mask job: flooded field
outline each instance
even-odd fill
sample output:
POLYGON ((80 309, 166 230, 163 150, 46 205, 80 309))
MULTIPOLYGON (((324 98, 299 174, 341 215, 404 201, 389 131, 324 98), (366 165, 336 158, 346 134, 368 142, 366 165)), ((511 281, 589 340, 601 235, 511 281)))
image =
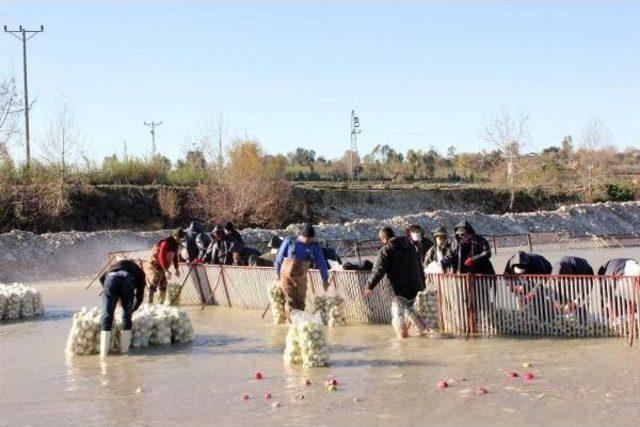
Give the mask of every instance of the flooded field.
POLYGON ((132 352, 126 356, 112 356, 102 365, 97 356, 65 356, 64 347, 73 312, 81 306, 98 304, 97 287, 84 291, 85 280, 62 283, 38 283, 48 311, 43 320, 0 324, 0 354, 2 370, 0 377, 0 425, 178 425, 244 425, 255 422, 264 425, 449 425, 453 426, 502 425, 636 425, 640 412, 640 350, 628 347, 619 339, 565 340, 539 339, 431 339, 415 337, 402 342, 394 338, 390 326, 347 326, 329 331, 331 367, 306 370, 284 366, 282 359, 286 327, 270 325, 270 319, 260 320, 260 312, 213 307, 188 309, 197 334, 192 344, 132 352), (339 380, 338 392, 327 394, 322 383, 330 375, 339 380), (530 383, 521 379, 524 372, 532 372, 535 378, 530 383), (449 389, 437 390, 438 380, 449 381, 449 389), (479 385, 489 390, 483 397, 475 394, 479 385), (252 378, 257 370, 265 374, 261 382, 252 378), (509 371, 519 372, 520 378, 510 379, 509 371), (306 375, 311 379, 311 386, 301 385, 306 375), (266 392, 273 394, 270 402, 263 397, 266 392), (248 402, 241 399, 242 393, 250 394, 248 402))

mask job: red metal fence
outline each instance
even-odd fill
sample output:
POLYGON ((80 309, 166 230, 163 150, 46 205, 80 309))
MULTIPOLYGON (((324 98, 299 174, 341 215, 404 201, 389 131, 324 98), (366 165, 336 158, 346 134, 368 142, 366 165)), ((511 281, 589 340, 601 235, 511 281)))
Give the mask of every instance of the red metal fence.
MULTIPOLYGON (((426 277, 428 290, 436 291, 440 332, 467 337, 474 335, 488 336, 509 335, 573 337, 624 337, 631 342, 640 336, 640 318, 637 313, 640 300, 640 277, 613 276, 609 277, 589 276, 525 275, 516 276, 492 275, 433 274, 426 277)), ((266 311, 269 306, 268 288, 274 281, 273 269, 269 267, 202 265, 193 266, 183 265, 183 275, 176 279, 182 286, 179 300, 182 305, 214 305, 266 311)), ((364 299, 362 293, 372 273, 368 271, 331 271, 329 292, 336 292, 345 299, 344 312, 348 324, 390 323, 391 288, 384 280, 370 299, 364 299)), ((313 269, 309 274, 307 306, 312 307, 315 296, 324 294, 319 272, 313 269)))

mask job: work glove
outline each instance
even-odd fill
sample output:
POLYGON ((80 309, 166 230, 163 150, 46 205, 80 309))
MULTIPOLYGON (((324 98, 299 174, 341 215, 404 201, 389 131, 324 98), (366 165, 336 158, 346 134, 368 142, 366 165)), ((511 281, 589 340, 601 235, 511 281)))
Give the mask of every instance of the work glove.
POLYGON ((464 263, 465 266, 468 267, 472 267, 474 263, 474 260, 471 258, 467 258, 464 263))

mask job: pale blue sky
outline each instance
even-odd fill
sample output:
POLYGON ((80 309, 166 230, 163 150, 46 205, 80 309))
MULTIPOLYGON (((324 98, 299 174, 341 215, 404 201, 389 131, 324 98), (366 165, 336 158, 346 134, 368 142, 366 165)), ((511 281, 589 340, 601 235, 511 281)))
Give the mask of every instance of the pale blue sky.
MULTIPOLYGON (((341 155, 349 146, 349 113, 355 107, 361 118, 360 152, 368 152, 376 143, 388 143, 399 149, 456 146, 460 151, 490 148, 481 138, 485 122, 505 108, 530 114, 531 136, 528 148, 532 150, 559 143, 565 133, 578 137, 587 119, 604 118, 618 147, 640 146, 640 1, 567 2, 563 1, 385 2, 342 2, 66 1, 0 0, 0 20, 7 25, 45 26, 45 31, 29 42, 30 92, 37 101, 32 114, 34 140, 41 138, 56 99, 63 95, 68 99, 83 130, 86 154, 98 159, 121 149, 125 139, 132 154, 147 154, 151 146, 144 120, 163 120, 158 132, 159 151, 174 159, 183 153, 185 135, 195 135, 201 124, 223 113, 232 134, 258 138, 268 152, 287 152, 300 145, 330 157, 341 155)), ((15 74, 21 84, 21 43, 4 33, 0 39, 0 74, 15 74)))

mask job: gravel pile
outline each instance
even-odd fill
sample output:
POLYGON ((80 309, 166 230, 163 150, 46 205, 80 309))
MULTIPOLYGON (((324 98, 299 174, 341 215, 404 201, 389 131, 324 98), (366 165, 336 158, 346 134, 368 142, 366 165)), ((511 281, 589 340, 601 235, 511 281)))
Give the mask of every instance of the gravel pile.
MULTIPOLYGON (((564 206, 554 211, 497 215, 485 214, 477 211, 459 212, 440 210, 394 217, 384 220, 362 218, 340 224, 320 224, 315 227, 319 239, 338 240, 342 239, 359 240, 377 239, 377 230, 384 225, 389 225, 399 232, 415 222, 430 230, 442 224, 451 230, 454 224, 464 219, 470 221, 479 233, 488 235, 521 234, 529 232, 566 232, 572 234, 596 233, 629 234, 640 233, 640 202, 610 203, 564 206)), ((149 249, 160 237, 168 235, 169 231, 141 232, 118 230, 95 232, 67 232, 38 235, 29 232, 15 231, 0 235, 0 281, 29 281, 83 276, 93 274, 105 264, 108 251, 149 249)), ((267 241, 273 233, 282 236, 294 236, 300 229, 302 224, 293 224, 283 230, 246 229, 241 232, 246 241, 252 242, 267 241)))

